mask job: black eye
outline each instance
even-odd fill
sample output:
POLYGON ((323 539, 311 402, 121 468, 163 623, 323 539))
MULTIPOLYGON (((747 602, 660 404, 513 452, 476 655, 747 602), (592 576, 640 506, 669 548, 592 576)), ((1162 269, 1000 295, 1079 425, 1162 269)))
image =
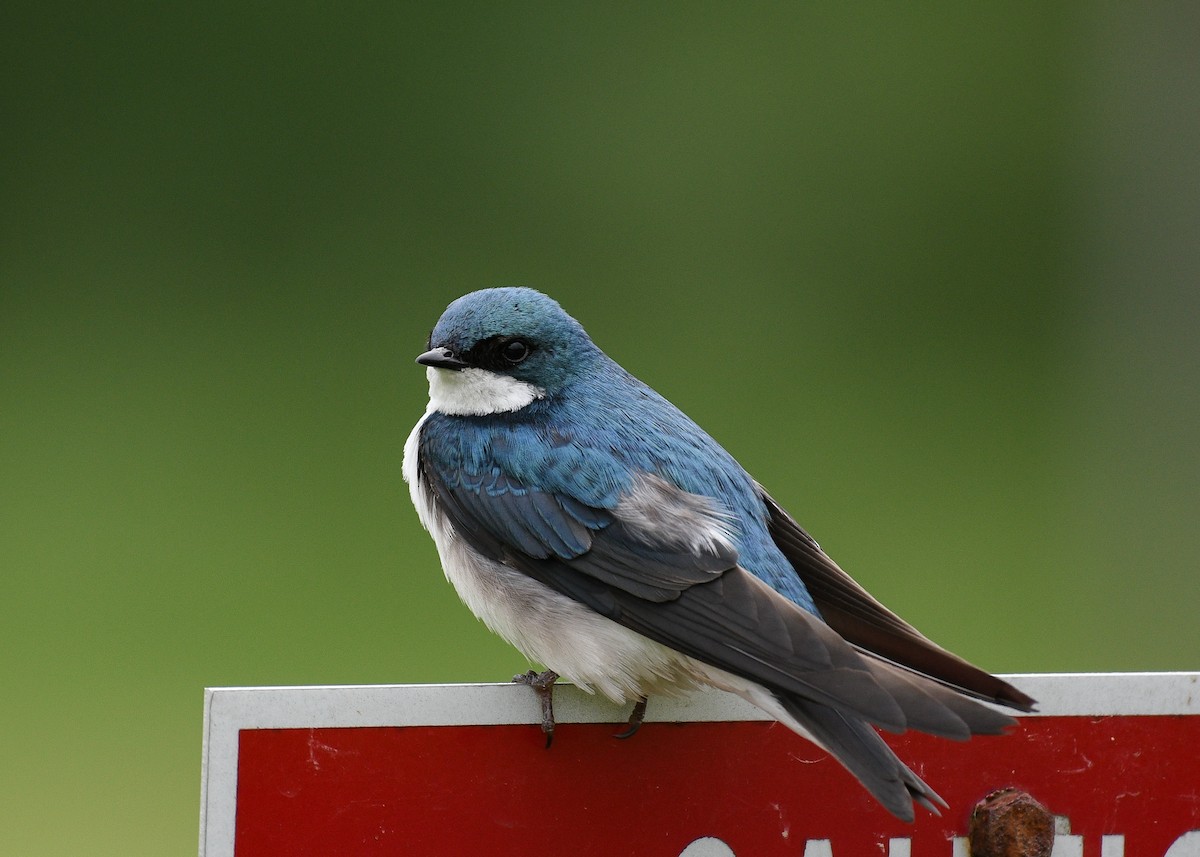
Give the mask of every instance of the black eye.
POLYGON ((522 340, 518 339, 514 339, 504 344, 500 349, 500 353, 504 360, 511 364, 517 364, 523 361, 529 354, 531 350, 528 344, 522 340))

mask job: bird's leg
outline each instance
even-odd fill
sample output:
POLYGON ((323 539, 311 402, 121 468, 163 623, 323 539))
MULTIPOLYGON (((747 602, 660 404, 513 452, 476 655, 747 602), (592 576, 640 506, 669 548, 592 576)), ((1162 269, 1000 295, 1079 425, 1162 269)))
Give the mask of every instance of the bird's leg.
POLYGON ((514 675, 512 683, 525 684, 532 688, 538 697, 541 706, 542 716, 541 728, 546 736, 546 749, 551 746, 554 734, 555 724, 553 709, 553 689, 554 683, 559 677, 557 673, 552 670, 546 670, 540 674, 531 670, 523 674, 514 675))
POLYGON ((647 703, 647 698, 643 696, 634 705, 625 729, 615 734, 614 737, 620 739, 626 739, 632 737, 640 728, 644 719, 647 703))

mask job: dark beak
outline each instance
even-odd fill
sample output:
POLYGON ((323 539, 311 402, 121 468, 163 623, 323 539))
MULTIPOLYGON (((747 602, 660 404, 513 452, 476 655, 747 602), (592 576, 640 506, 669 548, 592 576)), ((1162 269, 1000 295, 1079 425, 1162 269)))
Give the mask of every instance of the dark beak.
POLYGON ((457 371, 467 368, 469 364, 455 357, 450 349, 443 347, 439 347, 427 351, 416 358, 416 362, 422 365, 457 371))

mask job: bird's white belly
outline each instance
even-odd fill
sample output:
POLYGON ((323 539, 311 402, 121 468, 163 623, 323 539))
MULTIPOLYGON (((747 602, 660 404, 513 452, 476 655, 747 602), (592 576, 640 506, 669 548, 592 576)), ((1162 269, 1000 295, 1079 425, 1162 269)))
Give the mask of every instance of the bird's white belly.
POLYGON ((466 605, 493 631, 508 641, 530 659, 548 667, 589 692, 596 690, 617 702, 695 685, 698 678, 691 659, 624 627, 515 570, 476 555, 452 533, 445 544, 438 544, 447 576, 466 605))

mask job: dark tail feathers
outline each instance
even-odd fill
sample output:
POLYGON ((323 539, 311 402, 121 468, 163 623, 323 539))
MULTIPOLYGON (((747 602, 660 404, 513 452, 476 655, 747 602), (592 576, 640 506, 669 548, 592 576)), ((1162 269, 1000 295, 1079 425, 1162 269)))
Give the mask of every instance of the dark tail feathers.
MULTIPOLYGON (((936 814, 946 803, 893 753, 869 722, 851 710, 831 707, 793 694, 776 693, 784 708, 891 812, 900 819, 910 822, 914 819, 913 804, 920 804, 936 814)), ((863 659, 877 683, 890 694, 904 713, 908 728, 955 740, 965 740, 975 734, 1000 734, 1015 723, 1014 719, 946 686, 885 661, 868 656, 863 659)))

